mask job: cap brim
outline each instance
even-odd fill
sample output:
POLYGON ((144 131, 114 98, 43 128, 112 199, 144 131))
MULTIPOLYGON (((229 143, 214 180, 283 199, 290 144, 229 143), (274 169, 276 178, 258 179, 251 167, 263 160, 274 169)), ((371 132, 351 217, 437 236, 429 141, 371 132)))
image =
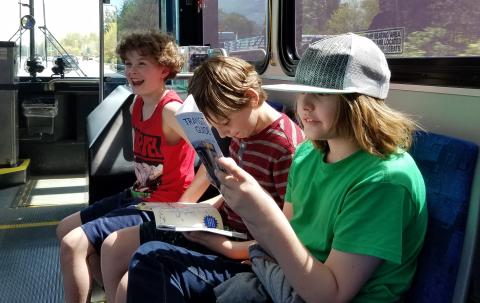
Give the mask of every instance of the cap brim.
POLYGON ((262 88, 266 90, 274 91, 289 92, 310 93, 333 94, 339 94, 356 93, 352 90, 342 90, 325 88, 321 88, 313 86, 304 85, 298 84, 276 84, 272 85, 262 85, 262 88))

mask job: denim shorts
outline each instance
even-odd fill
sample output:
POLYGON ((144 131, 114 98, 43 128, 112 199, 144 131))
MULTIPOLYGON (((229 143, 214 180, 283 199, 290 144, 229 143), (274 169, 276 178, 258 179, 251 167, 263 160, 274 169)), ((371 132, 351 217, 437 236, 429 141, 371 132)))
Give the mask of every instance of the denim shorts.
POLYGON ((80 216, 83 224, 82 227, 87 237, 98 253, 100 253, 102 243, 108 235, 116 231, 127 227, 134 226, 154 219, 152 212, 143 211, 136 209, 136 205, 143 200, 140 198, 134 198, 130 193, 130 188, 117 194, 108 197, 96 202, 80 212, 80 216))

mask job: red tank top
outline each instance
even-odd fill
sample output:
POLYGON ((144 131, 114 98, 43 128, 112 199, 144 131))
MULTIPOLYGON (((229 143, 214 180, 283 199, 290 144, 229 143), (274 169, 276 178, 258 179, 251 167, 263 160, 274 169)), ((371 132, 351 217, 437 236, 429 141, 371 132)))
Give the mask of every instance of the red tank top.
POLYGON ((164 138, 162 126, 162 112, 165 105, 171 102, 183 102, 174 91, 169 91, 159 102, 150 118, 143 122, 142 111, 144 103, 141 97, 137 96, 134 102, 132 113, 132 124, 134 140, 133 146, 134 150, 134 163, 137 180, 134 186, 135 190, 148 193, 148 197, 144 200, 154 202, 176 202, 191 183, 194 175, 194 164, 195 152, 185 140, 181 139, 176 145, 168 145, 164 138))

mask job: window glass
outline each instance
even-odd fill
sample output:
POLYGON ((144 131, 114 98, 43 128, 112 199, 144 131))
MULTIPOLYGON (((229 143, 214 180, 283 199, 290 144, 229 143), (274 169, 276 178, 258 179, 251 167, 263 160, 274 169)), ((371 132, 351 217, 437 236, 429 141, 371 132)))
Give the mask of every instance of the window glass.
POLYGON ((99 7, 98 0, 84 0, 80 1, 70 0, 33 0, 33 7, 30 7, 30 1, 25 0, 19 1, 1 1, 0 19, 2 23, 0 30, 0 40, 4 41, 13 40, 19 47, 18 76, 29 76, 27 62, 30 58, 30 51, 33 47, 33 54, 35 62, 43 67, 42 71, 35 74, 40 77, 61 76, 54 72, 55 63, 60 58, 64 64, 63 76, 72 77, 98 77, 99 70, 98 66, 99 48, 99 28, 98 15, 99 7), (30 46, 30 29, 22 29, 20 21, 25 15, 33 15, 34 22, 31 22, 35 38, 34 44, 30 46))
POLYGON ((109 4, 104 4, 104 75, 115 73, 122 75, 124 74, 124 65, 117 56, 115 51, 117 44, 123 35, 136 31, 159 28, 159 0, 111 0, 109 4))
POLYGON ((319 39, 322 35, 352 32, 365 35, 375 41, 388 57, 439 57, 480 56, 480 7, 477 0, 314 0, 296 1, 296 45, 297 55, 301 56, 309 43, 319 39))
POLYGON ((229 56, 237 56, 250 62, 257 65, 262 65, 267 57, 267 31, 266 26, 268 21, 267 6, 267 0, 251 0, 247 1, 229 0, 220 0, 216 1, 197 1, 198 8, 204 10, 204 43, 209 45, 213 48, 223 48, 229 56))

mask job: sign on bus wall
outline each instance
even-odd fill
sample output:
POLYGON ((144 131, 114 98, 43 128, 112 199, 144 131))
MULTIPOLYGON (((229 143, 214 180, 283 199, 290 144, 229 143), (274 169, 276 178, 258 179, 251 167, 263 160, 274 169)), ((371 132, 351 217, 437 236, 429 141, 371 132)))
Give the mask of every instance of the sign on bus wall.
POLYGON ((404 47, 405 28, 400 27, 398 28, 392 28, 377 30, 366 31, 358 33, 374 41, 385 54, 402 54, 404 47))

